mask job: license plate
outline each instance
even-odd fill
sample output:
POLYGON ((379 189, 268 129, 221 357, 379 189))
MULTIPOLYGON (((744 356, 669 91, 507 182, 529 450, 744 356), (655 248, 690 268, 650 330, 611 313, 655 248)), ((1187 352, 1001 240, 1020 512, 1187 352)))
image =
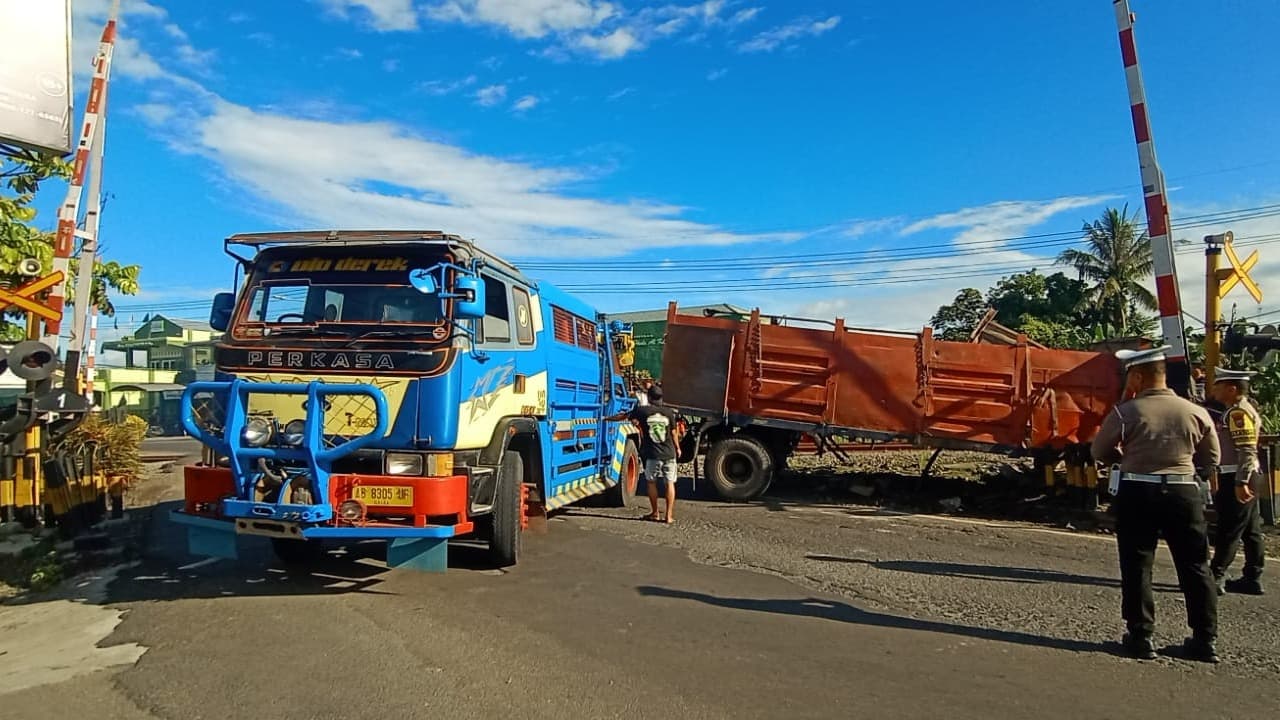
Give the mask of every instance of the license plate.
POLYGON ((413 507, 414 488, 405 486, 382 486, 360 485, 353 488, 352 493, 352 498, 370 506, 389 507, 413 507))

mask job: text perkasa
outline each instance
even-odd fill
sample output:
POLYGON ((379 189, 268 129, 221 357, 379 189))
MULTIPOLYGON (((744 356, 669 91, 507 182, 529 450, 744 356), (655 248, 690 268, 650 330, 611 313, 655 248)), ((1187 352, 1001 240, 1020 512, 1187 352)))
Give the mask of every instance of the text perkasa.
POLYGON ((310 352, 288 351, 248 351, 247 362, 250 366, 275 368, 306 369, 351 369, 394 370, 395 366, 390 354, 382 353, 310 352))

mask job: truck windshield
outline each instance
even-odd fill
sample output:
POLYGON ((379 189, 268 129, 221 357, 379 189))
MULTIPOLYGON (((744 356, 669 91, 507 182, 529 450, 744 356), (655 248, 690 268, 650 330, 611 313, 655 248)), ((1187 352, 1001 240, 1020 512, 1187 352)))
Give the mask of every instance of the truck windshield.
POLYGON ((435 295, 425 295, 408 286, 360 285, 316 285, 298 282, 261 285, 253 291, 244 318, 244 322, 276 325, 332 323, 382 324, 386 323, 433 324, 440 322, 440 301, 435 295))
POLYGON ((233 325, 233 335, 246 338, 262 336, 263 331, 281 332, 288 328, 324 336, 359 335, 387 325, 389 329, 439 325, 443 321, 440 295, 412 287, 411 274, 434 266, 446 257, 439 249, 412 247, 312 248, 267 249, 256 258, 233 325))

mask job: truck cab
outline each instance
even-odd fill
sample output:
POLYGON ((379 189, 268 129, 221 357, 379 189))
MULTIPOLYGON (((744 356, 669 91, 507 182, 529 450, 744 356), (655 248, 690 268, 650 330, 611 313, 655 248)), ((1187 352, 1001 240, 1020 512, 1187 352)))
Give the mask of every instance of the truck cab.
POLYGON ((450 537, 476 536, 486 539, 495 565, 514 565, 528 518, 595 494, 623 504, 634 492, 637 467, 631 424, 607 420, 632 408, 623 380, 627 327, 603 321, 594 308, 456 236, 435 232, 334 232, 236 235, 225 242, 246 276, 238 294, 219 294, 214 302, 210 323, 225 335, 215 352, 216 379, 187 386, 183 400, 183 427, 207 447, 203 463, 186 468, 186 502, 175 518, 186 525, 193 554, 234 557, 237 535, 267 535, 285 561, 315 560, 323 540, 385 539, 389 564, 443 570, 450 537))

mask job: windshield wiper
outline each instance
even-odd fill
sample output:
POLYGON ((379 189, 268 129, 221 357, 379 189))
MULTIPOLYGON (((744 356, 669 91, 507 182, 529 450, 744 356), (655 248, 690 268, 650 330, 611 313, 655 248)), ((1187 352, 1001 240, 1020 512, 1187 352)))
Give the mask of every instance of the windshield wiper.
POLYGON ((310 335, 339 336, 345 337, 349 334, 343 331, 330 328, 308 327, 291 327, 275 328, 268 328, 268 332, 263 336, 269 338, 274 336, 308 334, 310 335))
MULTIPOLYGON (((375 337, 397 337, 414 338, 424 336, 434 336, 435 329, 419 328, 415 329, 397 329, 393 330, 383 329, 376 329, 367 331, 351 338, 343 347, 348 347, 362 340, 375 337)), ((437 341, 438 344, 443 344, 452 340, 452 334, 437 341)))

